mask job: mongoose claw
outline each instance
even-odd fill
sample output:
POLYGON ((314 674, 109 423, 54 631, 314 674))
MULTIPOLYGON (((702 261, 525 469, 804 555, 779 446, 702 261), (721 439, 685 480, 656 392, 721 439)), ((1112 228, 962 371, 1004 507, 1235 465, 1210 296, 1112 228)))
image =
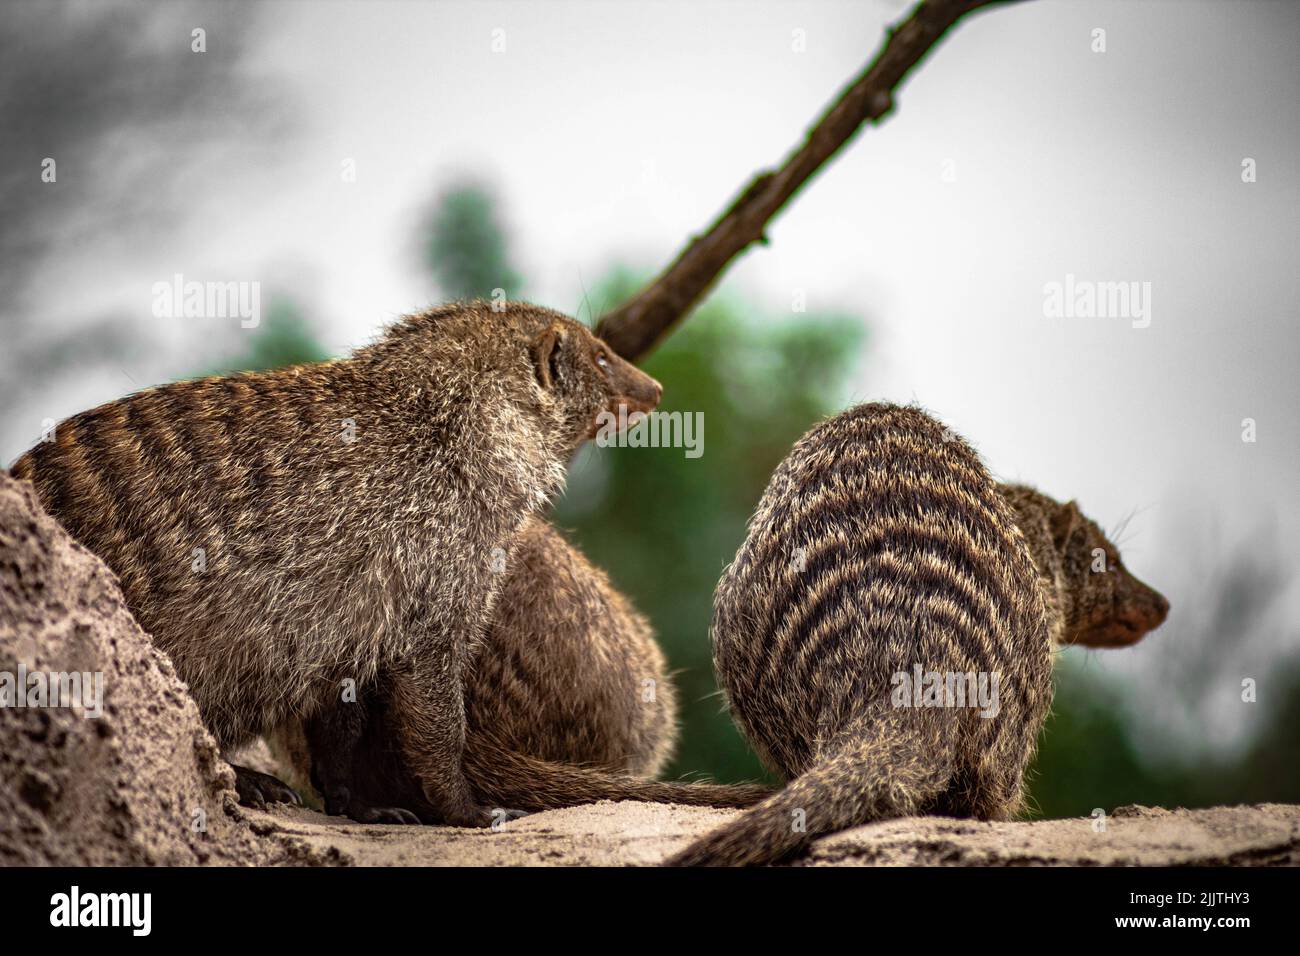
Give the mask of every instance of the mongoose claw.
POLYGON ((322 793, 325 813, 331 816, 344 816, 359 823, 368 824, 418 825, 422 822, 413 812, 401 807, 376 806, 352 795, 350 789, 343 784, 323 788, 322 793))
POLYGON ((379 807, 370 805, 358 800, 353 800, 349 806, 346 815, 353 820, 361 823, 372 824, 420 825, 421 821, 413 812, 401 807, 379 807))
POLYGON ((363 806, 360 801, 354 801, 348 788, 342 785, 324 786, 313 781, 322 794, 325 813, 330 816, 347 816, 362 822, 368 822, 353 816, 352 809, 354 805, 363 806))
POLYGON ((442 815, 442 824, 449 826, 472 828, 485 828, 492 827, 494 823, 500 819, 498 808, 469 805, 462 808, 445 811, 442 815))
POLYGON ((529 811, 508 808, 494 807, 489 811, 491 815, 490 827, 494 830, 499 830, 507 823, 529 815, 529 811))
POLYGON ((281 802, 301 806, 303 802, 297 792, 273 776, 241 766, 232 764, 236 779, 236 789, 240 804, 258 809, 265 809, 267 803, 281 802))

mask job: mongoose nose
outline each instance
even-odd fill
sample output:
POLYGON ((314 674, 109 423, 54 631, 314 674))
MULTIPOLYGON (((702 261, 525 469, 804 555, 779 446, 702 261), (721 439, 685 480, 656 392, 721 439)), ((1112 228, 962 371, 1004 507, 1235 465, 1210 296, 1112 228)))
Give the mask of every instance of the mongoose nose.
POLYGON ((1155 610, 1157 623, 1162 623, 1167 617, 1170 607, 1170 603, 1162 594, 1156 593, 1155 598, 1155 610))
POLYGON ((651 378, 650 382, 653 394, 653 403, 656 407, 661 400, 663 391, 662 386, 657 380, 651 378))

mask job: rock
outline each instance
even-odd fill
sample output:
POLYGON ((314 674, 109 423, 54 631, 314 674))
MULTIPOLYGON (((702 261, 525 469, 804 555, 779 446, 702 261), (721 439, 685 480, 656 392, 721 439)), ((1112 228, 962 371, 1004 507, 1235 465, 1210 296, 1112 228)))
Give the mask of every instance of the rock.
MULTIPOLYGON (((904 818, 867 825, 819 839, 796 866, 924 865, 983 866, 1064 865, 1300 865, 1300 806, 1267 804, 1258 806, 1166 811, 1162 814, 1108 820, 1104 831, 1095 830, 1093 818, 997 823, 934 817, 904 818)), ((608 802, 535 814, 505 824, 499 832, 432 827, 366 826, 343 822, 303 808, 278 807, 265 813, 250 812, 268 832, 293 837, 321 858, 354 865, 457 866, 516 866, 655 865, 690 841, 733 817, 736 812, 703 808, 608 802)))
POLYGON ((1106 821, 1084 818, 996 823, 945 818, 911 818, 861 827, 819 840, 805 862, 809 865, 972 865, 977 866, 1068 865, 1139 866, 1267 864, 1292 866, 1300 862, 1300 807, 1272 804, 1257 806, 1167 810, 1141 807, 1142 813, 1115 813, 1106 821))
POLYGON ((0 707, 0 864, 125 865, 273 862, 295 856, 285 841, 260 838, 243 819, 233 793, 234 776, 200 721, 197 709, 169 662, 130 616, 112 572, 41 510, 30 486, 0 472, 0 694, 5 694, 4 674, 9 676, 7 705, 17 703, 24 688, 13 686, 19 673, 102 675, 102 708, 94 706, 94 678, 86 682, 84 706, 0 707))

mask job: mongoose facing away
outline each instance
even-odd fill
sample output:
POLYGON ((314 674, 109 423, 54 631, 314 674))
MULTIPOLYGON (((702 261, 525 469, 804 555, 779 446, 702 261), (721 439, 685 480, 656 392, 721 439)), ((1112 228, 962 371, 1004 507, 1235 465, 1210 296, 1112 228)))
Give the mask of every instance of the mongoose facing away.
MULTIPOLYGON (((450 824, 486 825, 491 815, 473 802, 460 762, 464 740, 463 676, 468 656, 481 637, 500 578, 492 564, 524 521, 562 487, 567 460, 596 429, 601 411, 650 411, 661 396, 659 384, 614 354, 584 326, 556 312, 516 302, 499 310, 480 302, 450 305, 399 320, 379 340, 343 360, 163 385, 74 416, 14 465, 14 475, 32 481, 46 509, 118 574, 130 607, 186 679, 208 726, 225 749, 294 717, 307 719, 349 679, 367 687, 382 676, 393 702, 394 732, 427 798, 450 824)), ((260 784, 238 767, 242 797, 260 784)))
POLYGON ((1062 505, 1029 488, 995 484, 970 446, 917 408, 868 403, 812 428, 776 471, 749 525, 748 536, 716 589, 713 636, 716 671, 740 726, 769 768, 790 782, 782 791, 668 860, 677 865, 742 865, 775 862, 800 850, 812 837, 876 819, 922 813, 1004 819, 1021 809, 1023 775, 1050 703, 1052 646, 1059 643, 1130 644, 1161 623, 1169 608, 1164 598, 1126 573, 1113 546, 1073 503, 1062 505))
MULTIPOLYGON (((466 681, 467 742, 463 764, 477 800, 492 807, 537 810, 605 800, 631 800, 738 807, 750 806, 772 793, 766 786, 651 781, 670 757, 675 740, 676 700, 663 655, 646 620, 587 558, 547 521, 533 517, 516 538, 503 568, 504 579, 489 628, 466 681)), ((440 822, 438 810, 427 802, 390 739, 395 716, 381 686, 365 700, 328 709, 302 726, 284 728, 269 738, 281 762, 292 765, 297 783, 310 779, 330 813, 343 813, 365 822, 440 822)))

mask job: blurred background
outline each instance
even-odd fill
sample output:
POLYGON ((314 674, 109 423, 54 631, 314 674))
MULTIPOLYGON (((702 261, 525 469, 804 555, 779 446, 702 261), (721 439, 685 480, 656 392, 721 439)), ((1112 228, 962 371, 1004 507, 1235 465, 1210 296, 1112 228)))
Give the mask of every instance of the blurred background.
MULTIPOLYGON (((1171 619, 1137 648, 1112 652, 1064 651, 1031 788, 1035 813, 1056 817, 1136 802, 1169 806, 1300 799, 1300 551, 1297 303, 1300 7, 1285 2, 1036 2, 977 13, 944 41, 900 91, 894 116, 861 134, 801 195, 645 367, 666 385, 663 409, 705 413, 703 457, 670 448, 585 449, 556 518, 652 620, 674 667, 683 705, 681 744, 670 773, 753 779, 762 770, 726 717, 712 677, 707 631, 713 589, 774 466, 812 422, 863 399, 919 401, 973 442, 999 477, 1031 482, 1116 530, 1128 566, 1171 598, 1171 619), (1046 317, 1043 288, 1070 275, 1089 281, 1151 282, 1150 322, 1046 317)), ((338 355, 369 340, 388 320, 442 300, 505 291, 591 320, 635 292, 757 172, 780 161, 910 5, 900 2, 806 3, 387 3, 7 2, 0 8, 0 460, 7 464, 37 440, 47 422, 149 385, 216 371, 266 368, 338 355), (259 283, 262 320, 156 317, 152 287, 180 273, 186 281, 259 283)))

